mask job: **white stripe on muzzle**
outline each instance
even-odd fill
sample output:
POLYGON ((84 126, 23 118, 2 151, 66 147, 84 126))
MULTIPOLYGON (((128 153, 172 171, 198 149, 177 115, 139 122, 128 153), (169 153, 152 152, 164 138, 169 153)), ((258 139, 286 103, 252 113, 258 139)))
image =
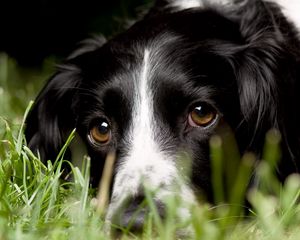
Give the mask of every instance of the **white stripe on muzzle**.
POLYGON ((124 200, 138 195, 145 185, 151 188, 150 190, 157 191, 156 197, 160 199, 167 195, 172 195, 176 191, 190 201, 194 201, 194 197, 191 189, 185 184, 178 185, 180 176, 176 167, 176 156, 172 156, 168 153, 164 152, 160 149, 158 136, 159 134, 159 129, 156 125, 156 121, 153 112, 153 95, 150 86, 151 77, 155 67, 155 61, 154 63, 155 54, 151 55, 151 51, 146 49, 144 52, 143 61, 139 73, 134 73, 135 88, 134 105, 132 119, 132 123, 125 142, 129 145, 129 150, 126 156, 119 160, 113 187, 112 197, 107 216, 108 221, 122 204, 124 200), (174 184, 178 186, 174 188, 174 184))

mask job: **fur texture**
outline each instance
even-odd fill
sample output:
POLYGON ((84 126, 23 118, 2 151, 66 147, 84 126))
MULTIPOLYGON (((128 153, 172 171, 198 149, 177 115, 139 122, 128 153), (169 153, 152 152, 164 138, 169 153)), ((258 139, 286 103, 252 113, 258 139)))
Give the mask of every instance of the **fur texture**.
MULTIPOLYGON (((297 105, 300 101, 300 44, 298 31, 283 13, 277 4, 259 0, 239 1, 187 1, 161 1, 156 3, 146 16, 125 32, 108 41, 102 38, 89 41, 65 61, 40 93, 27 120, 26 136, 31 149, 38 151, 44 160, 54 159, 72 129, 76 129, 92 160, 91 181, 93 185, 97 186, 102 170, 106 154, 113 149, 117 154, 117 161, 112 188, 112 195, 107 218, 121 225, 127 225, 134 206, 141 202, 143 198, 142 181, 154 189, 160 189, 155 198, 158 206, 163 206, 161 200, 165 196, 176 192, 188 201, 195 201, 195 194, 204 192, 208 199, 212 200, 210 160, 208 141, 221 125, 228 125, 234 132, 240 152, 253 151, 260 157, 266 132, 272 128, 278 129, 282 136, 282 160, 277 167, 279 179, 284 180, 288 174, 299 171, 300 110, 297 105), (107 144, 93 144, 88 137, 92 127, 105 119, 110 126, 111 138, 107 144), (190 119, 191 113, 198 105, 210 107, 215 113, 215 119, 207 126, 194 126, 190 119), (191 176, 185 176, 179 160, 182 153, 190 157, 192 166, 191 176), (126 201, 125 212, 121 219, 114 217, 124 205, 126 201)), ((137 229, 142 223, 143 215, 136 222, 137 229)))

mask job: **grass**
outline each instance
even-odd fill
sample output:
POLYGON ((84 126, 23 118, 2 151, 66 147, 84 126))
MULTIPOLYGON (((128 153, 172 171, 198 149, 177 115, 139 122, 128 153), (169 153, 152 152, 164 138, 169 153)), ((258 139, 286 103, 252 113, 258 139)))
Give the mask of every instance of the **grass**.
MULTIPOLYGON (((33 74, 37 77, 24 85, 23 79, 19 79, 21 75, 16 74, 19 70, 13 61, 2 54, 0 68, 0 162, 0 240, 16 239, 114 239, 105 232, 107 226, 95 202, 95 191, 89 188, 89 158, 84 159, 82 170, 64 159, 64 151, 73 138, 72 133, 55 162, 42 163, 26 146, 23 134, 24 127, 22 113, 27 114, 26 106, 43 83, 36 83, 51 71, 43 71, 33 74), (61 179, 63 162, 71 166, 73 178, 67 182, 61 179), (20 82, 26 87, 20 87, 12 81, 20 82)), ((166 200, 167 208, 167 216, 164 222, 160 219, 152 200, 152 193, 146 190, 146 202, 151 210, 142 236, 133 236, 124 228, 122 232, 129 233, 122 239, 173 239, 177 238, 218 240, 223 239, 271 239, 300 239, 300 178, 297 174, 290 176, 283 185, 278 182, 274 174, 274 167, 280 156, 278 145, 281 136, 275 131, 271 131, 266 138, 265 151, 261 163, 257 166, 255 156, 250 153, 240 157, 236 150, 231 136, 216 136, 211 139, 211 148, 212 162, 214 171, 212 176, 216 206, 211 205, 203 201, 196 205, 190 206, 192 215, 184 221, 179 221, 175 214, 181 204, 180 196, 175 196, 166 200), (246 193, 247 184, 255 167, 260 185, 246 193), (252 207, 248 209, 244 205, 243 197, 245 193, 252 207), (194 235, 189 237, 182 235, 184 229, 191 229, 194 235)))

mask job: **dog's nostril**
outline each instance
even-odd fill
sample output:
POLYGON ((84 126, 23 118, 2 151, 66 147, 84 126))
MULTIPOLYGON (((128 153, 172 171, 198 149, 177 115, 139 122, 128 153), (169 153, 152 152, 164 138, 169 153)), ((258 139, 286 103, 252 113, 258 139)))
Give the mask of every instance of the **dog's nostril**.
POLYGON ((120 223, 119 224, 121 228, 129 230, 129 231, 137 233, 142 232, 145 220, 149 211, 147 207, 138 207, 132 208, 132 206, 129 207, 129 208, 124 211, 120 219, 120 223))
MULTIPOLYGON (((119 211, 114 215, 112 223, 121 229, 135 233, 141 233, 143 230, 144 225, 150 211, 150 209, 146 200, 144 196, 141 195, 127 200, 119 211)), ((153 200, 154 203, 156 207, 158 213, 163 220, 165 213, 165 209, 164 205, 161 201, 153 200)))

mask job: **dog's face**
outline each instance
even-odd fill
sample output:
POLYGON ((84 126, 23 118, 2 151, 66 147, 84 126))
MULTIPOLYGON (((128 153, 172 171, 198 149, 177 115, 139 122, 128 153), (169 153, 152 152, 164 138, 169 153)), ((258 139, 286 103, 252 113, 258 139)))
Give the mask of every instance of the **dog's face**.
MULTIPOLYGON (((241 152, 250 149, 260 153, 264 134, 269 128, 278 126, 276 115, 278 110, 275 89, 277 69, 277 60, 274 51, 281 52, 280 47, 274 42, 275 30, 270 28, 268 34, 264 35, 257 34, 259 26, 250 18, 240 19, 235 15, 242 10, 229 11, 231 18, 210 9, 191 9, 193 10, 158 13, 148 16, 121 35, 107 42, 95 41, 90 43, 68 59, 63 67, 50 81, 38 98, 36 105, 29 117, 27 134, 31 147, 39 150, 43 158, 54 157, 68 134, 74 127, 85 144, 92 161, 92 181, 96 186, 101 175, 106 155, 111 151, 115 151, 117 158, 114 174, 108 218, 113 219, 116 212, 129 201, 128 209, 129 216, 134 205, 138 205, 144 197, 143 187, 146 185, 156 191, 155 200, 160 207, 163 197, 176 192, 187 201, 195 201, 195 195, 204 192, 211 200, 211 173, 209 147, 209 139, 223 125, 229 125, 234 132, 241 152), (191 169, 185 172, 186 167, 191 169)), ((130 219, 124 218, 119 224, 126 225, 130 219)), ((265 18, 266 11, 261 10, 260 16, 265 18)), ((254 6, 249 4, 248 8, 253 10, 254 6)))
MULTIPOLYGON (((82 61, 83 56, 85 66, 81 66, 81 72, 83 80, 75 97, 76 113, 78 117, 76 128, 86 143, 95 165, 100 162, 104 162, 104 156, 111 150, 117 150, 117 159, 109 215, 117 212, 127 198, 137 199, 136 207, 144 196, 143 188, 145 183, 157 192, 159 199, 176 191, 188 201, 193 201, 195 191, 205 191, 210 194, 210 178, 209 139, 219 125, 224 121, 232 123, 240 121, 239 117, 240 113, 236 81, 232 67, 222 57, 217 55, 209 46, 207 34, 203 32, 194 38, 188 34, 189 29, 185 35, 181 29, 177 29, 177 18, 190 24, 190 14, 171 14, 173 27, 161 29, 152 24, 150 20, 142 22, 132 30, 126 36, 130 35, 130 42, 124 43, 123 37, 109 42, 97 50, 80 57, 75 61, 82 61), (185 172, 181 169, 191 164, 191 176, 182 176, 185 172), (149 28, 157 31, 154 35, 146 36, 149 28)), ((231 36, 226 31, 219 45, 226 44, 231 36)), ((236 30, 234 25, 228 24, 231 33, 236 30)), ((162 25, 170 19, 161 19, 162 25)), ((101 172, 101 167, 96 168, 97 173, 101 172)))
MULTIPOLYGON (((143 180, 154 189, 160 189, 160 194, 171 193, 182 172, 183 164, 181 158, 191 159, 192 179, 187 181, 191 184, 177 191, 184 191, 181 195, 191 199, 193 195, 193 190, 210 190, 209 138, 223 121, 238 121, 239 114, 233 115, 240 112, 239 108, 236 83, 232 68, 219 56, 214 56, 205 44, 189 42, 180 35, 176 35, 164 30, 163 35, 156 34, 155 37, 138 42, 133 41, 125 47, 118 42, 105 45, 97 52, 90 53, 94 63, 93 57, 106 60, 98 66, 87 64, 86 74, 97 73, 90 76, 86 76, 89 82, 84 89, 80 87, 77 101, 79 105, 77 127, 80 134, 87 143, 91 156, 104 155, 114 148, 117 153, 117 163, 115 171, 112 199, 112 205, 119 205, 125 198, 143 195, 143 180)), ((99 157, 93 161, 105 161, 99 157)), ((144 33, 135 34, 140 36, 144 33)))

